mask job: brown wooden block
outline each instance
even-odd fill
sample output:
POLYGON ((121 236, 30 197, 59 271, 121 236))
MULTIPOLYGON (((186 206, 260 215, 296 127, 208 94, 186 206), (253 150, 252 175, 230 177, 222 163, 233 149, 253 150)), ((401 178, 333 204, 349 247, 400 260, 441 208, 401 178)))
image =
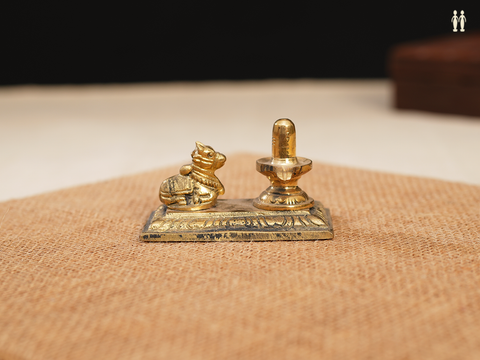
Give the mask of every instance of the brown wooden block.
POLYGON ((470 32, 451 35, 428 40, 414 42, 398 45, 391 50, 388 63, 389 71, 395 86, 395 107, 402 109, 413 109, 445 113, 480 116, 480 32, 470 32))

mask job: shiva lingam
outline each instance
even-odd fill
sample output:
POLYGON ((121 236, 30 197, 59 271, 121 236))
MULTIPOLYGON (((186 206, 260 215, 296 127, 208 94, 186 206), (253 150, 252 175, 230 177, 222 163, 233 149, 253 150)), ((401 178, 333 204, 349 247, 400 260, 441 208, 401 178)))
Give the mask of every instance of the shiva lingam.
POLYGON ((288 119, 279 119, 274 124, 272 138, 272 157, 257 159, 256 166, 257 171, 266 176, 271 182, 271 186, 261 193, 259 197, 254 200, 254 206, 261 209, 268 210, 295 210, 308 209, 314 205, 314 200, 307 195, 297 184, 298 179, 312 169, 312 160, 301 157, 296 157, 296 132, 295 127, 292 121, 288 119))
POLYGON ((285 240, 319 240, 332 239, 334 235, 330 213, 320 202, 313 199, 297 185, 298 179, 312 169, 312 160, 296 156, 296 131, 293 122, 288 119, 279 119, 274 123, 272 135, 272 157, 257 159, 256 169, 270 180, 271 185, 255 199, 216 199, 226 191, 214 172, 226 163, 226 157, 209 146, 196 141, 196 147, 192 153, 192 163, 181 167, 179 173, 163 181, 160 187, 159 196, 162 203, 150 216, 140 236, 143 241, 262 241, 285 240))

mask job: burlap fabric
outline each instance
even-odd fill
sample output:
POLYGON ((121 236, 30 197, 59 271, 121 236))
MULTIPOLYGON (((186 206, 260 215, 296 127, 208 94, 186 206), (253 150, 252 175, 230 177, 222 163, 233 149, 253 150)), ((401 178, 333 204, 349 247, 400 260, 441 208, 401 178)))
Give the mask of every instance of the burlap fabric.
MULTIPOLYGON (((55 192, 0 204, 1 237, 0 296, 0 359, 413 359, 480 359, 480 187, 447 182, 317 164, 311 173, 302 178, 300 186, 331 209, 336 234, 333 241, 224 243, 142 243, 138 236, 151 211, 159 205, 157 190, 162 180, 178 171, 176 167, 55 192)), ((268 181, 255 171, 255 155, 237 155, 229 158, 225 167, 217 172, 227 190, 224 198, 255 197, 268 185, 268 181)))

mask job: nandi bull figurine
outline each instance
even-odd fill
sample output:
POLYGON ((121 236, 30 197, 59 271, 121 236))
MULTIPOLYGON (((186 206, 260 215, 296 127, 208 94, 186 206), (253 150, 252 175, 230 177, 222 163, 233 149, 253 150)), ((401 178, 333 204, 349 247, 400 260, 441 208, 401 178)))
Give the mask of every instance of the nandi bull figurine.
POLYGON ((180 167, 180 174, 168 178, 161 184, 159 194, 160 199, 169 209, 176 210, 190 211, 206 209, 215 206, 218 195, 223 195, 225 191, 224 187, 218 178, 214 174, 215 171, 223 166, 226 160, 225 155, 217 152, 211 147, 203 144, 197 141, 195 150, 191 154, 192 160, 191 164, 180 167))

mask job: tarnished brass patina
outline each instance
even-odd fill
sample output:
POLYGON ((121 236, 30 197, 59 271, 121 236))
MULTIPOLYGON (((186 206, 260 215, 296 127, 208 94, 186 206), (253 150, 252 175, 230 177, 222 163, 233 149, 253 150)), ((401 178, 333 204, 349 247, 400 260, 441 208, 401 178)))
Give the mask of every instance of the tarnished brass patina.
POLYGON ((299 178, 313 167, 310 159, 296 157, 296 136, 294 123, 287 119, 281 119, 274 123, 272 141, 272 157, 257 160, 257 170, 271 180, 271 185, 257 199, 221 199, 217 201, 217 197, 225 192, 223 185, 213 172, 224 165, 227 158, 210 147, 198 142, 192 154, 192 164, 186 165, 180 168, 180 173, 165 180, 160 187, 160 199, 164 204, 151 214, 141 234, 141 239, 145 241, 264 241, 287 240, 321 240, 333 238, 333 228, 329 211, 319 201, 315 201, 296 185, 299 178))
POLYGON ((254 200, 254 206, 261 209, 268 210, 296 210, 307 209, 313 206, 314 200, 307 195, 297 184, 299 178, 312 169, 312 160, 296 156, 296 132, 295 127, 292 121, 288 119, 278 119, 273 126, 272 139, 272 157, 258 159, 256 165, 256 169, 270 180, 271 185, 254 200))
POLYGON ((321 240, 334 238, 329 211, 319 202, 315 202, 313 207, 304 210, 272 211, 261 210, 253 206, 253 199, 219 199, 216 206, 204 211, 196 212, 183 212, 171 210, 164 205, 160 206, 157 210, 152 213, 141 235, 143 241, 264 241, 287 240, 321 240))

